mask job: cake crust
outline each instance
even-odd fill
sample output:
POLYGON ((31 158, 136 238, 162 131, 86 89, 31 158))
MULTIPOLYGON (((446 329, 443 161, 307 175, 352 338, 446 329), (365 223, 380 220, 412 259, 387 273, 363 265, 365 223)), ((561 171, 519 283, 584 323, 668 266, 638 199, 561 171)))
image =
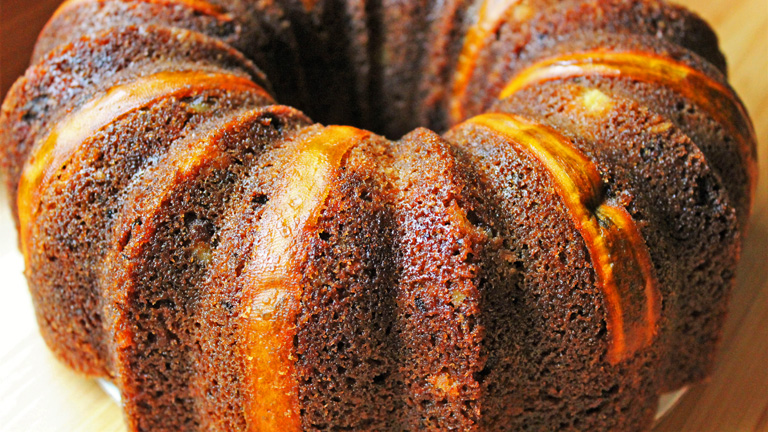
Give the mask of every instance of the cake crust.
POLYGON ((710 27, 692 12, 657 0, 380 0, 68 0, 42 31, 30 68, 7 95, 0 114, 0 165, 8 188, 41 333, 56 356, 79 373, 111 379, 120 389, 129 430, 511 430, 649 430, 659 394, 702 380, 711 372, 752 202, 756 178, 755 133, 742 103, 727 82, 725 62, 710 27))

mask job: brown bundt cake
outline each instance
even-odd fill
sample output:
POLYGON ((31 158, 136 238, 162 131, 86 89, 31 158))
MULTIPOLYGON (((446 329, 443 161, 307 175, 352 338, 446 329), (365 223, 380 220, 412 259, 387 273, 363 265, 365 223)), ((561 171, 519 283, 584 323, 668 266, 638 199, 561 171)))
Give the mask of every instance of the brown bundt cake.
POLYGON ((726 66, 711 28, 692 12, 655 0, 66 0, 40 35, 31 67, 7 94, 0 117, 0 157, 42 335, 59 359, 81 373, 108 378, 119 387, 129 430, 336 430, 639 430, 649 429, 660 394, 703 379, 710 372, 749 215, 756 176, 754 132, 743 105, 725 80, 726 66))

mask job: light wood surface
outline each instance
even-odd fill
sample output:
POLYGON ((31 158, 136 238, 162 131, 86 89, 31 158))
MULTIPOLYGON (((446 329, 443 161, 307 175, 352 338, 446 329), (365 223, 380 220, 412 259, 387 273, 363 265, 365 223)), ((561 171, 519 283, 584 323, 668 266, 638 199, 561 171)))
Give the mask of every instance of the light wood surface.
MULTIPOLYGON (((701 432, 768 431, 768 261, 768 188, 765 181, 768 165, 768 0, 680 1, 700 13, 716 28, 729 63, 731 82, 743 99, 753 119, 758 134, 761 175, 749 233, 745 246, 724 339, 715 372, 709 381, 693 387, 670 414, 655 427, 656 432, 696 431, 701 432)), ((4 297, 0 303, 0 431, 124 431, 120 408, 105 395, 94 381, 79 377, 58 363, 48 351, 38 333, 31 303, 22 274, 23 262, 16 248, 16 236, 7 207, 4 192, 0 192, 0 285, 4 297)), ((0 94, 4 94, 8 86, 25 67, 34 38, 58 0, 0 0, 0 94)))

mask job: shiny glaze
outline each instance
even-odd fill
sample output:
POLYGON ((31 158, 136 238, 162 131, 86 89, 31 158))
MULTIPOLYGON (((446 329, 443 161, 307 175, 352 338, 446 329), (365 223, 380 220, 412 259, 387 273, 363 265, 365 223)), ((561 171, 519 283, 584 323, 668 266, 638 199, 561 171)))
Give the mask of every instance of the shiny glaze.
POLYGON ((477 60, 485 45, 488 38, 498 30, 510 13, 515 20, 522 21, 531 16, 532 12, 529 6, 522 4, 523 0, 484 0, 478 13, 477 21, 467 31, 462 49, 456 66, 452 90, 452 97, 450 101, 450 114, 454 123, 465 119, 465 113, 463 105, 469 83, 473 75, 477 60))
POLYGON ((605 76, 660 84, 678 93, 705 111, 729 132, 737 143, 748 171, 750 203, 754 195, 757 177, 756 147, 752 144, 756 141, 754 130, 744 107, 732 89, 683 63, 651 53, 635 51, 627 52, 614 52, 597 49, 590 51, 569 54, 543 60, 530 66, 515 76, 503 89, 499 95, 500 101, 520 90, 543 82, 589 76, 605 76))
POLYGON ((648 250, 633 220, 621 205, 605 201, 602 179, 595 165, 573 146, 568 140, 545 127, 513 115, 500 113, 488 113, 470 119, 463 124, 471 124, 487 128, 504 137, 515 148, 531 156, 541 163, 551 176, 557 193, 563 200, 575 225, 585 242, 590 255, 605 302, 607 326, 610 341, 607 358, 610 363, 616 364, 630 357, 639 350, 651 344, 657 331, 661 299, 648 250))
MULTIPOLYGON (((178 5, 184 6, 200 14, 210 16, 223 21, 231 21, 232 17, 225 12, 222 7, 213 4, 204 0, 122 0, 126 2, 158 4, 167 6, 178 5)), ((87 3, 94 3, 96 2, 103 3, 107 0, 67 0, 58 8, 49 22, 52 22, 56 17, 64 12, 72 9, 76 6, 87 3)))
POLYGON ((238 91, 251 91, 262 94, 267 100, 271 100, 270 96, 260 87, 247 78, 229 74, 216 74, 194 71, 182 71, 180 72, 163 72, 137 79, 131 82, 111 88, 101 96, 92 99, 57 123, 45 138, 35 147, 23 169, 19 184, 17 199, 19 218, 21 248, 25 258, 29 259, 29 242, 33 227, 43 193, 52 182, 61 169, 95 133, 118 118, 132 111, 148 106, 157 101, 169 97, 183 97, 211 89, 238 91))
POLYGON ((305 136, 289 155, 274 192, 265 206, 254 242, 254 250, 242 277, 245 305, 244 356, 246 365, 247 397, 245 415, 251 431, 279 430, 284 431, 297 431, 301 429, 294 351, 294 340, 302 290, 298 268, 303 255, 302 242, 318 218, 344 157, 351 147, 370 133, 346 126, 330 126, 315 135, 305 136))

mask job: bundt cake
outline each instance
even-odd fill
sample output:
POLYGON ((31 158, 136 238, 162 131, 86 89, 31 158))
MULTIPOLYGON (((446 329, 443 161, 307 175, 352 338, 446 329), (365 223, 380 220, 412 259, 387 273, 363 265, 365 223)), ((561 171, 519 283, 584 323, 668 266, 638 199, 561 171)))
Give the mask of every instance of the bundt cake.
POLYGON ((8 93, 0 117, 0 155, 41 333, 58 358, 78 372, 112 380, 120 390, 128 429, 145 431, 218 430, 542 430, 638 431, 650 428, 659 395, 705 378, 712 367, 749 213, 756 180, 755 137, 743 105, 726 81, 726 66, 711 28, 691 11, 655 0, 68 0, 62 5, 41 33, 30 67, 8 93))

